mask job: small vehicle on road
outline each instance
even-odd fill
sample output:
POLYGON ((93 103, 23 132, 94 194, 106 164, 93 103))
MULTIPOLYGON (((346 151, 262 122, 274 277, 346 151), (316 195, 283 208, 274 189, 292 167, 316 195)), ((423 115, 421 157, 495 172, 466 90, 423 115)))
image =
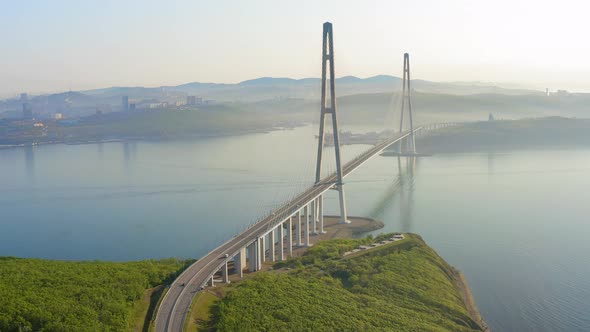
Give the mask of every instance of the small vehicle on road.
POLYGON ((183 283, 179 286, 184 287, 185 285, 185 283, 183 283))

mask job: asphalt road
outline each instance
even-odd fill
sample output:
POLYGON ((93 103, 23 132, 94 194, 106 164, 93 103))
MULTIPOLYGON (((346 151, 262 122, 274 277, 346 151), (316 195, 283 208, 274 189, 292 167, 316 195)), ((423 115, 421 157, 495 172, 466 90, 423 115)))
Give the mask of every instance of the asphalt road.
MULTIPOLYGON (((201 286, 204 286, 209 279, 217 271, 240 250, 271 230, 276 225, 287 219, 301 208, 332 187, 336 184, 337 174, 332 174, 300 194, 294 199, 278 209, 271 214, 240 234, 227 241, 191 265, 171 284, 170 288, 162 300, 158 309, 155 322, 156 332, 179 332, 183 330, 192 300, 201 286), (227 259, 224 254, 229 255, 227 259)), ((409 132, 404 132, 375 146, 343 166, 343 176, 346 176, 374 156, 378 154, 386 148, 409 135, 409 132)), ((421 130, 420 126, 415 131, 421 130)))

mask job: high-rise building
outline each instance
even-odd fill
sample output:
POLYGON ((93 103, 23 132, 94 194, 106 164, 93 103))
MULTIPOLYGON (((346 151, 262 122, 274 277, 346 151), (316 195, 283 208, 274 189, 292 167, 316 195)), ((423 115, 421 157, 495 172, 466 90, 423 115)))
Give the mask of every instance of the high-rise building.
POLYGON ((131 103, 130 105, 129 103, 129 110, 132 111, 136 110, 136 105, 135 103, 131 103))
POLYGON ((122 105, 123 111, 128 111, 129 109, 129 97, 127 96, 123 96, 122 99, 122 105))
POLYGON ((20 100, 23 104, 24 103, 28 102, 28 94, 26 93, 21 93, 20 96, 20 100))
POLYGON ((187 96, 186 105, 198 105, 202 104, 202 97, 191 96, 187 96))

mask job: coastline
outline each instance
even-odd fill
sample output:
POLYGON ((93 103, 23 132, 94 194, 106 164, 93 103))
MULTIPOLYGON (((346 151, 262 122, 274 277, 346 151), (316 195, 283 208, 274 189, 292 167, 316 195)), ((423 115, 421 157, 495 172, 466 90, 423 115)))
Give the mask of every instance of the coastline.
MULTIPOLYGON (((366 217, 348 217, 355 222, 348 224, 338 224, 339 216, 324 216, 326 234, 320 234, 312 236, 313 242, 342 238, 353 238, 374 231, 381 229, 385 226, 382 221, 366 217)), ((480 328, 485 332, 491 332, 491 331, 477 307, 468 283, 461 271, 447 263, 453 273, 450 276, 455 288, 459 293, 468 312, 472 319, 479 324, 480 328)), ((299 248, 294 250, 294 255, 299 256, 303 254, 307 248, 299 248)), ((442 260, 446 262, 443 257, 439 256, 442 260)), ((268 271, 268 268, 263 269, 268 271)))
POLYGON ((478 322, 483 332, 491 332, 491 329, 487 325, 481 314, 476 306, 475 302, 472 295, 469 285, 462 272, 452 267, 453 273, 453 279, 456 288, 460 293, 462 297, 464 303, 469 313, 474 321, 478 322))
POLYGON ((91 140, 52 141, 40 142, 32 142, 16 144, 0 144, 0 150, 7 149, 14 149, 45 145, 78 145, 97 144, 119 142, 163 142, 179 140, 185 140, 230 137, 237 137, 252 134, 265 134, 277 131, 291 130, 302 125, 293 125, 291 126, 278 126, 269 128, 246 130, 229 133, 219 133, 203 134, 185 135, 162 137, 132 137, 110 138, 91 140))

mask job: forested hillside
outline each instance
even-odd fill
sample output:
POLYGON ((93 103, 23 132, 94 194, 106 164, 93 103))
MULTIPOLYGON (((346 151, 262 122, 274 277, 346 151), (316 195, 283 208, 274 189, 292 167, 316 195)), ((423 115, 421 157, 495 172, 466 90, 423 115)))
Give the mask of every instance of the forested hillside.
POLYGON ((74 262, 34 259, 26 259, 3 257, 0 261, 0 332, 17 331, 123 331, 130 330, 134 323, 133 310, 136 302, 143 296, 147 289, 161 284, 166 280, 173 277, 182 269, 186 262, 174 259, 160 260, 151 260, 125 263, 103 262, 74 262))
POLYGON ((343 258, 341 254, 366 240, 334 240, 320 243, 311 248, 305 256, 276 266, 280 270, 272 272, 262 272, 253 278, 230 288, 216 310, 215 328, 219 331, 467 331, 482 331, 481 327, 469 314, 457 285, 457 273, 416 235, 408 235, 405 240, 364 251, 343 258))

